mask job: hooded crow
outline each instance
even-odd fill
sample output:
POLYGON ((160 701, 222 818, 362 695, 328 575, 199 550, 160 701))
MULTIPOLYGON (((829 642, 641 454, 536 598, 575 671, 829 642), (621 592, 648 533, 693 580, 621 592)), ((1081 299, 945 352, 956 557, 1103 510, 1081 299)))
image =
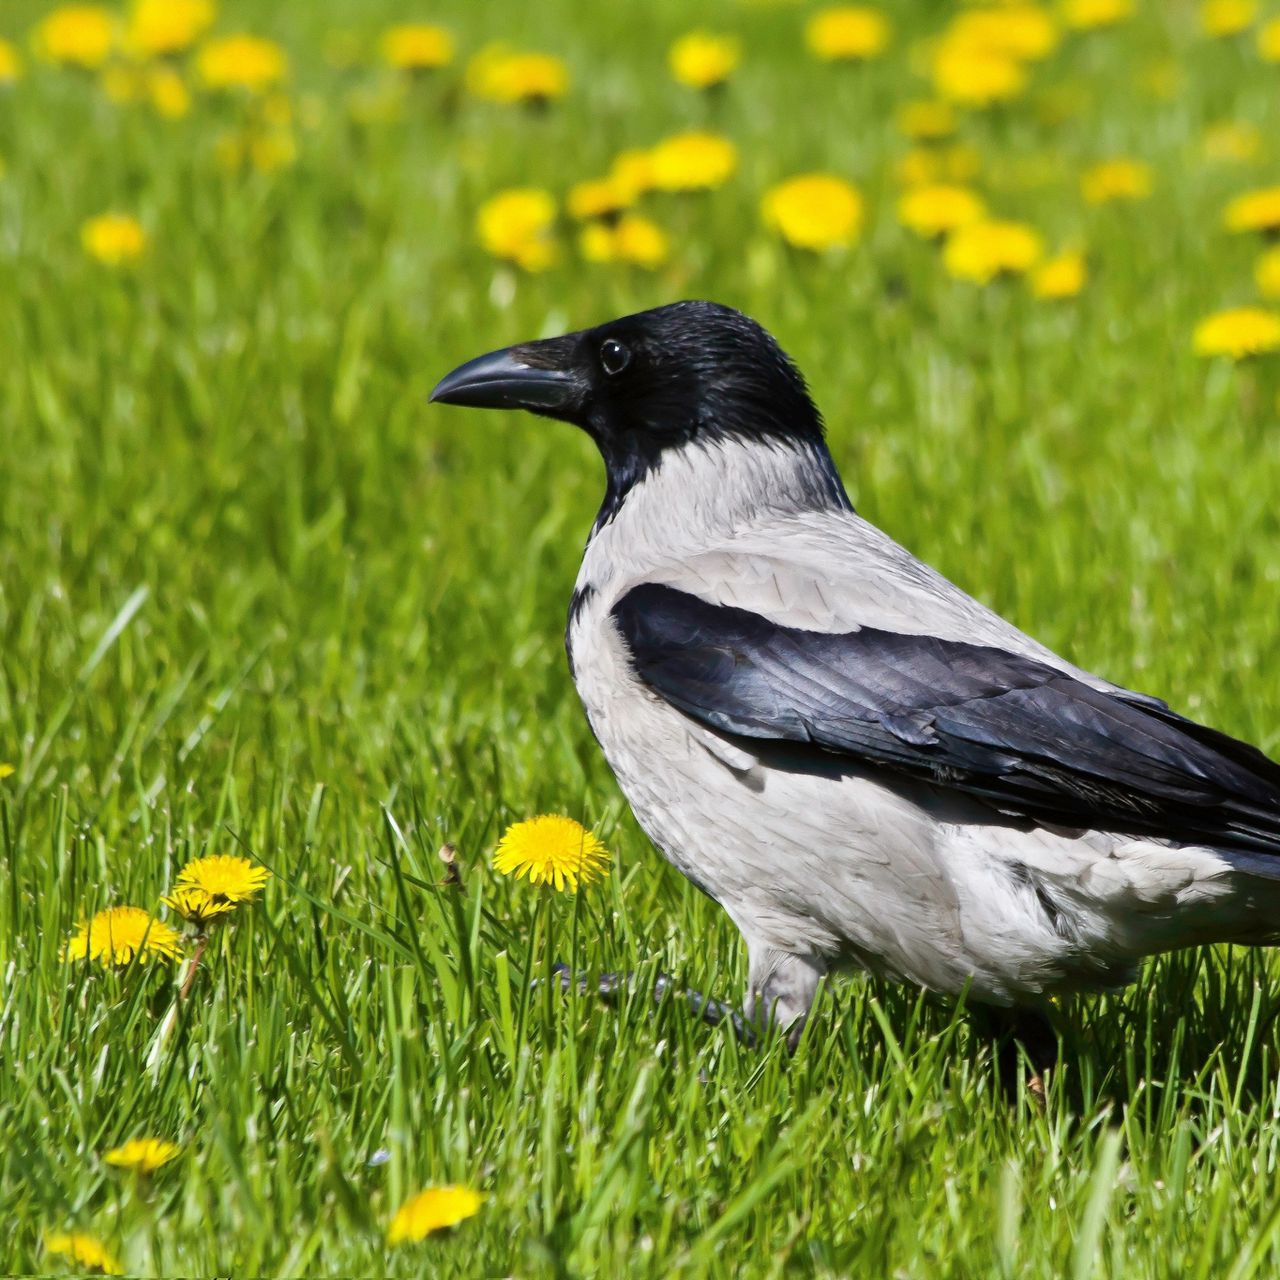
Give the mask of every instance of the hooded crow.
POLYGON ((823 974, 849 966, 1003 1009, 1035 1011, 1053 993, 1121 986, 1151 953, 1211 942, 1274 943, 1280 938, 1280 768, 1259 751, 1068 663, 983 606, 855 514, 825 442, 822 420, 797 369, 764 328, 739 312, 710 302, 681 302, 567 335, 483 355, 443 378, 431 399, 456 405, 527 409, 583 428, 603 455, 607 484, 569 607, 566 643, 571 671, 591 727, 641 826, 671 863, 724 908, 745 938, 749 961, 748 1017, 773 1020, 797 1037, 823 974))

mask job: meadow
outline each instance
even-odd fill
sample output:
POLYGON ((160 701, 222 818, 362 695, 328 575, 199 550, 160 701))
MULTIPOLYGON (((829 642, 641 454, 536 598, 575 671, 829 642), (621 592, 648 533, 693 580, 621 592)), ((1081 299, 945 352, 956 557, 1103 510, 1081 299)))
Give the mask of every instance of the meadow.
POLYGON ((66 11, 14 0, 0 10, 0 756, 0 1039, 0 1271, 170 1275, 1251 1277, 1280 1269, 1280 964, 1271 954, 1222 948, 1156 960, 1129 991, 1061 1004, 1062 1056, 1042 1104, 998 1090, 988 1045, 953 1005, 852 975, 829 985, 794 1057, 775 1036, 755 1050, 640 992, 614 1002, 534 984, 559 960, 582 972, 635 971, 737 1001, 746 961, 730 921, 664 863, 633 822, 581 716, 562 652, 563 614, 603 481, 591 444, 561 424, 427 406, 433 382, 467 356, 689 296, 737 305, 771 329, 809 377, 857 508, 957 582, 1077 663, 1280 753, 1280 249, 1280 8, 1091 0, 989 11, 920 0, 806 39, 817 3, 597 5, 329 0, 66 11), (492 853, 508 824, 546 812, 578 819, 610 850, 609 874, 571 895, 499 874, 492 853), (162 903, 186 863, 231 854, 271 872, 262 888, 206 927, 162 903), (176 932, 171 952, 96 958, 79 925, 128 904, 176 932), (442 1185, 479 1193, 455 1228, 395 1231, 397 1209, 442 1185), (175 1144, 150 1174, 104 1159, 136 1137, 175 1144), (668 50, 695 26, 732 41, 689 49, 677 79, 668 50), (494 40, 554 61, 505 65, 494 40))

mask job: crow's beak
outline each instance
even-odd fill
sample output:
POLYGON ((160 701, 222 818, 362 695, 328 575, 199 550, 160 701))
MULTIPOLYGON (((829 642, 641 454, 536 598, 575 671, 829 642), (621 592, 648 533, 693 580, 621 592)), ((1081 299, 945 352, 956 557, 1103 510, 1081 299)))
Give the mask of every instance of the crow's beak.
POLYGON ((524 351, 535 351, 542 344, 529 344, 524 348, 513 348, 492 352, 468 361, 444 377, 431 392, 430 401, 473 407, 502 408, 523 408, 534 412, 557 416, 573 411, 580 398, 578 379, 569 371, 526 363, 521 357, 524 351))

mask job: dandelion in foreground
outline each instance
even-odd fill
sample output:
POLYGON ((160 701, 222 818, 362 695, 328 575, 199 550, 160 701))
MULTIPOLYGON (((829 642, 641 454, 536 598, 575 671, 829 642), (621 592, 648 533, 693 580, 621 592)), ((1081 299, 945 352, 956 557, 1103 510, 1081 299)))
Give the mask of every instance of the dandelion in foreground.
POLYGON ((263 92, 281 82, 288 75, 288 60, 282 48, 272 40, 241 33, 210 40, 197 52, 196 67, 200 78, 207 88, 215 90, 242 90, 252 93, 263 92))
POLYGON ((1087 273, 1084 255, 1077 250, 1068 250, 1046 260, 1033 270, 1029 279, 1030 288, 1035 297, 1046 300, 1055 300, 1073 297, 1079 294, 1085 284, 1087 273))
POLYGON ((176 1144, 160 1138, 138 1138, 129 1141, 104 1153, 103 1158, 104 1162, 115 1167, 141 1174, 151 1174, 180 1155, 180 1147, 176 1144))
POLYGON ((902 224, 923 237, 934 238, 946 235, 960 227, 986 217, 986 208, 980 197, 968 188, 949 184, 930 184, 913 187, 900 198, 897 211, 899 220, 902 224))
POLYGON ((1082 197, 1089 203, 1098 205, 1117 201, 1138 200, 1149 196, 1154 182, 1150 166, 1141 161, 1120 157, 1101 162, 1089 168, 1082 174, 1080 182, 1082 197))
POLYGON ((455 1226, 478 1212, 484 1198, 482 1194, 464 1186, 447 1185, 425 1189, 402 1204, 393 1217, 387 1231, 387 1244, 392 1245, 417 1242, 435 1232, 455 1226))
POLYGON ((44 1246, 47 1253, 69 1259, 80 1267, 105 1275, 124 1275, 122 1264, 97 1238, 81 1232, 49 1232, 44 1236, 44 1246))
POLYGON ((379 49, 384 62, 398 70, 417 72, 439 69, 448 65, 454 59, 455 45, 452 35, 446 29, 427 24, 402 24, 386 29, 379 42, 379 49))
POLYGON ((116 19, 114 14, 104 6, 93 4, 68 4, 54 9, 36 26, 33 42, 37 52, 50 61, 91 70, 102 67, 110 56, 116 41, 116 19))
POLYGON ((214 903, 227 903, 233 906, 248 902, 265 885, 271 874, 266 868, 254 864, 248 858, 232 855, 214 855, 191 860, 179 873, 175 881, 173 894, 192 889, 201 891, 214 903))
POLYGON ((733 143, 718 134, 699 131, 690 131, 664 138, 650 151, 648 159, 651 185, 658 190, 675 192, 713 189, 723 185, 737 167, 737 150, 733 143))
POLYGON ((497 194, 482 205, 477 214, 477 233, 480 243, 491 255, 514 263, 526 271, 534 272, 548 269, 555 262, 556 248, 552 235, 556 212, 555 200, 548 191, 537 188, 512 188, 497 194))
POLYGON ((1194 331, 1193 346, 1196 353, 1205 357, 1226 356, 1238 361, 1250 356, 1280 351, 1280 315, 1262 308, 1249 306, 1221 311, 1203 319, 1194 331))
POLYGON ((742 47, 737 39, 704 31, 693 31, 680 38, 671 46, 668 56, 668 64, 673 78, 679 83, 698 90, 707 90, 725 83, 740 63, 742 47))
POLYGON ((1022 223, 1005 221, 978 221, 959 228, 948 240, 944 254, 944 266, 952 277, 986 284, 1001 274, 1024 274, 1041 258, 1043 241, 1035 230, 1022 223))
POLYGON ((853 185, 838 176, 822 173, 812 173, 793 177, 769 189, 762 199, 761 212, 764 223, 793 246, 816 252, 848 247, 859 237, 863 220, 863 203, 861 195, 853 185))
POLYGON ((1241 194, 1229 203, 1224 213, 1224 225, 1230 232, 1259 232, 1272 233, 1280 231, 1280 185, 1241 194))
POLYGON ((558 890, 576 891, 580 884, 585 885, 608 873, 608 852, 596 836, 572 818, 556 815, 541 815, 512 825, 502 835, 494 854, 494 867, 501 874, 526 878, 533 884, 552 884, 558 890))
POLYGON ((824 9, 813 15, 805 29, 805 41, 812 54, 823 61, 862 61, 877 57, 884 52, 890 42, 891 28, 888 20, 880 10, 866 6, 850 5, 824 9))
POLYGON ((81 923, 61 951, 61 959, 94 960, 106 965, 127 966, 137 957, 140 963, 156 957, 173 960, 181 955, 180 935, 171 927, 156 919, 144 909, 131 906, 117 906, 98 912, 89 921, 81 923))

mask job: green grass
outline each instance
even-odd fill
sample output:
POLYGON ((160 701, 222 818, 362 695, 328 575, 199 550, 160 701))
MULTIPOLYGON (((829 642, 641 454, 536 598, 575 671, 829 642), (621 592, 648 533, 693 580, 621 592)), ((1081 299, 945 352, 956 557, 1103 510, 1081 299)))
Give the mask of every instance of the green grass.
MULTIPOLYGON (((1013 282, 981 290, 946 280, 934 252, 895 226, 893 105, 921 93, 904 50, 950 10, 903 5, 893 55, 857 73, 813 66, 797 38, 805 8, 714 7, 707 21, 743 33, 747 63, 719 101, 703 104, 665 80, 664 49, 690 22, 677 0, 651 6, 435 4, 468 52, 494 33, 564 54, 575 83, 569 101, 539 116, 460 102, 439 87, 417 89, 405 122, 352 127, 342 95, 375 73, 337 74, 321 56, 328 30, 376 31, 403 7, 343 0, 254 7, 245 0, 221 18, 280 38, 319 120, 299 130, 299 163, 272 175, 221 173, 212 146, 235 112, 206 100, 178 123, 107 103, 87 78, 33 66, 0 111, 0 758, 18 768, 0 787, 0 1202, 6 1206, 5 1272, 49 1269, 41 1234, 78 1224, 146 1275, 1234 1276, 1273 1274, 1280 1263, 1280 972, 1267 954, 1220 950, 1154 962, 1131 991, 1063 1008, 1064 1056, 1044 1110, 998 1095, 987 1049, 950 1006, 853 977, 830 986, 795 1057, 775 1041, 752 1053, 682 1011, 529 990, 553 958, 583 970, 670 971, 695 988, 736 999, 745 961, 729 920, 664 864, 633 823, 581 716, 560 648, 564 608, 602 483, 593 450, 568 427, 426 407, 432 382, 466 355, 688 295, 740 305, 772 328, 810 376, 858 507, 963 585, 1075 660, 1276 751, 1280 748, 1280 429, 1275 362, 1235 368, 1194 358, 1189 335, 1202 314, 1251 298, 1252 245, 1218 231, 1223 201, 1280 173, 1278 76, 1241 43, 1198 41, 1190 5, 1160 5, 1122 32, 1070 42, 1035 74, 1032 97, 964 128, 987 161, 981 185, 994 207, 1089 248, 1093 278, 1079 300, 1047 306, 1013 282), (676 236, 672 264, 652 276, 574 263, 516 281, 472 244, 474 208, 499 187, 532 180, 558 191, 605 168, 614 151, 703 120, 739 142, 740 172, 721 192, 647 206, 676 236), (171 968, 113 974, 58 960, 77 919, 112 902, 152 906, 191 855, 249 851, 276 873, 262 900, 216 939, 172 1033, 160 1035, 176 989, 171 968), (769 181, 818 166, 856 179, 870 207, 863 243, 833 266, 784 252, 758 227, 757 199, 769 181), (504 824, 549 809, 593 823, 617 857, 604 886, 552 901, 488 869, 504 824), (432 1181, 467 1181, 488 1195, 482 1213, 450 1236, 389 1252, 382 1233, 401 1199, 432 1181), (1086 210, 1075 186, 1081 164, 1123 152, 1154 164, 1158 195, 1141 206, 1086 210), (152 245, 138 269, 114 274, 81 254, 80 221, 111 206, 138 213, 152 245), (101 1165, 103 1150, 140 1133, 180 1140, 183 1158, 140 1187, 101 1165), (1200 157, 1204 126, 1225 117, 1254 122, 1271 141, 1257 166, 1209 166, 1200 157), (1174 56, 1184 81, 1169 103, 1134 87, 1144 66, 1174 56), (1038 123, 1033 102, 1064 85, 1081 105, 1061 124, 1038 123), (458 845, 463 888, 443 886, 437 847, 458 845)), ((0 35, 23 36, 41 7, 7 5, 0 35)))

